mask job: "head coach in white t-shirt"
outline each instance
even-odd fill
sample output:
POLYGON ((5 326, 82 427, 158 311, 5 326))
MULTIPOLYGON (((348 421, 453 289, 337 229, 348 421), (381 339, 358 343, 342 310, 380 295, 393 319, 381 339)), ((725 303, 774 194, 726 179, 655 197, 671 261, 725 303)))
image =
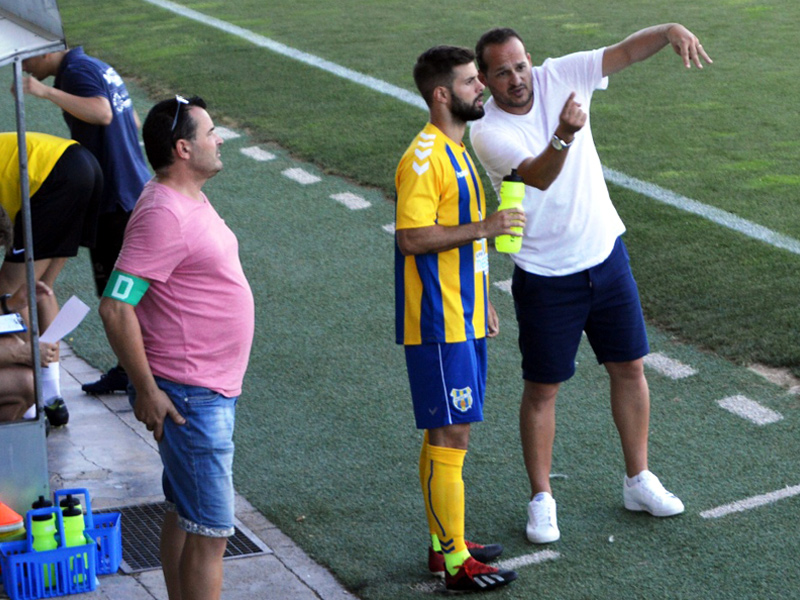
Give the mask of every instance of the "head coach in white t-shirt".
POLYGON ((608 76, 648 58, 670 44, 687 68, 711 61, 696 36, 680 24, 670 23, 643 29, 612 46, 548 60, 535 68, 519 34, 510 28, 491 29, 481 37, 476 48, 479 76, 493 96, 485 105, 485 116, 471 127, 471 143, 497 191, 503 178, 516 168, 526 184, 524 203, 526 221, 521 252, 512 255, 515 265, 512 288, 520 333, 524 386, 520 414, 520 426, 524 458, 531 486, 526 534, 533 543, 550 543, 560 537, 549 478, 555 429, 555 403, 560 384, 573 376, 580 337, 584 330, 599 361, 610 375, 612 414, 621 439, 626 471, 623 484, 624 507, 662 517, 683 513, 684 506, 648 469, 649 392, 642 361, 649 350, 639 297, 622 238, 625 228, 610 199, 592 135, 589 112, 593 91, 607 88, 608 76))

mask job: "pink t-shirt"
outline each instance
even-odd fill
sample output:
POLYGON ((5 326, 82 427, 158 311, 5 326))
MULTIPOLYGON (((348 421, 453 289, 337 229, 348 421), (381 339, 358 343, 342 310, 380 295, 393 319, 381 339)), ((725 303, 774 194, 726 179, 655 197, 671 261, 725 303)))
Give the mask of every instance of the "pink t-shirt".
POLYGON ((152 180, 146 184, 127 226, 123 246, 116 264, 117 269, 151 281, 151 285, 136 308, 149 364, 154 374, 179 383, 206 387, 230 397, 239 395, 251 348, 254 330, 254 303, 252 293, 239 261, 237 239, 205 197, 199 202, 152 180))

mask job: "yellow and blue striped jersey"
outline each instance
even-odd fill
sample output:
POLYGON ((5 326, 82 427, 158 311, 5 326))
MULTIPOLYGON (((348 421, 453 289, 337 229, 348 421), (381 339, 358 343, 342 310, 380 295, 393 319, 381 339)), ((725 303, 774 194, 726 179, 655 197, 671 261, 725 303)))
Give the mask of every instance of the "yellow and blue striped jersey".
MULTIPOLYGON (((485 337, 487 332, 488 290, 488 258, 485 240, 480 240, 440 253, 403 256, 395 242, 396 334, 397 344, 415 345, 426 343, 452 343, 485 337)), ((434 226, 457 226, 481 220, 486 210, 483 188, 474 164, 464 145, 455 143, 429 122, 413 141, 400 160, 395 177, 397 195, 396 230, 434 226)))

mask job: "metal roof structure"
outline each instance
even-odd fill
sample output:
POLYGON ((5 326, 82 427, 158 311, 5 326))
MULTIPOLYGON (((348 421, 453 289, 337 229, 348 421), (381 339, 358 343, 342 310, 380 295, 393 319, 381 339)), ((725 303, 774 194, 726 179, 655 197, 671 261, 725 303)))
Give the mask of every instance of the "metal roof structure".
MULTIPOLYGON (((23 232, 27 278, 28 298, 36 298, 33 257, 24 100, 22 88, 22 61, 35 56, 66 49, 66 45, 59 11, 55 0, 0 0, 0 67, 13 63, 22 206, 23 232)), ((0 424, 0 500, 22 515, 30 508, 31 498, 49 495, 45 417, 42 403, 38 319, 35 302, 31 302, 29 311, 31 340, 37 410, 37 416, 34 420, 0 424)))
POLYGON ((14 61, 54 51, 65 49, 66 45, 59 11, 55 0, 0 0, 0 67, 14 61))

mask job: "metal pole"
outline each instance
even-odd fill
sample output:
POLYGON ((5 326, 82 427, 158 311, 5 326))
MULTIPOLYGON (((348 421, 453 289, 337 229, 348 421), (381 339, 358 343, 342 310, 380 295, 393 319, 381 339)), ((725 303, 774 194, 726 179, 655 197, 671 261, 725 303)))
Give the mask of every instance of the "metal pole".
POLYGON ((43 408, 41 382, 38 316, 36 297, 36 281, 35 276, 30 201, 24 103, 22 67, 22 60, 17 56, 14 60, 14 87, 15 91, 20 182, 22 201, 23 235, 27 281, 31 351, 31 357, 33 366, 35 394, 37 409, 37 419, 43 408))

